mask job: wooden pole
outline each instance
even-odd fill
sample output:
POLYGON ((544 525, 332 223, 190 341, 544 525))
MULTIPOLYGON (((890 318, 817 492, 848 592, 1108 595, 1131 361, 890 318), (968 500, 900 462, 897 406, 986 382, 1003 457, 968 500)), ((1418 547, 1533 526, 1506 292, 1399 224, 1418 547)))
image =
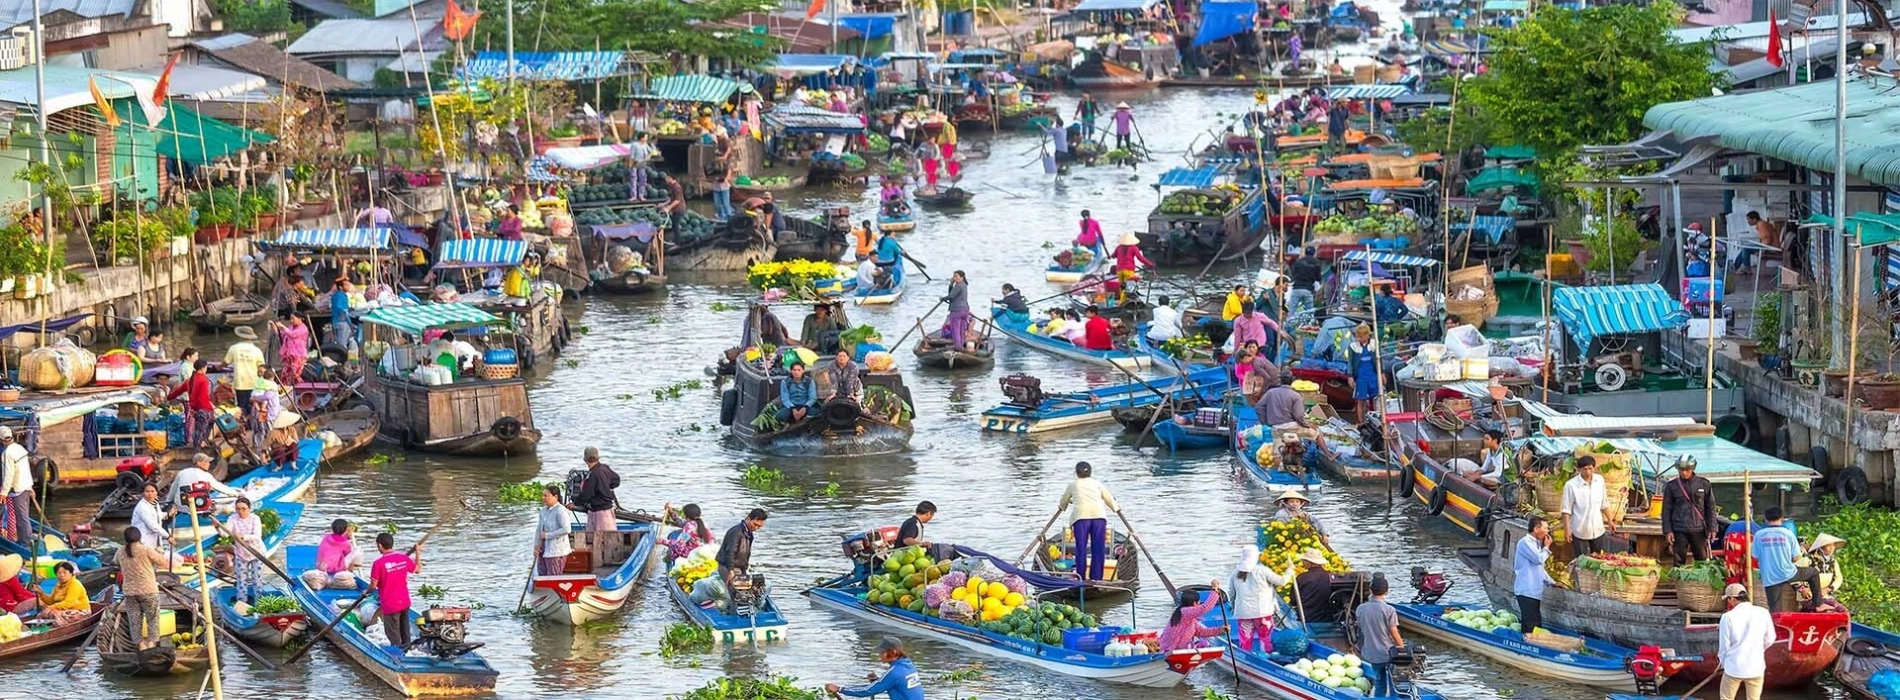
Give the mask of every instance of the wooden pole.
MULTIPOLYGON (((202 546, 204 540, 196 508, 188 508, 194 540, 201 544, 198 551, 199 561, 195 567, 200 595, 200 604, 199 617, 208 618, 214 613, 208 585, 206 581, 205 570, 210 564, 211 560, 202 546)), ((216 630, 217 626, 212 619, 201 619, 206 631, 206 645, 210 666, 209 675, 213 696, 217 700, 223 699, 216 630)))
POLYGON ((1717 280, 1716 244, 1720 231, 1712 224, 1709 248, 1710 261, 1707 293, 1709 297, 1707 321, 1709 329, 1709 337, 1705 339, 1706 350, 1705 367, 1705 424, 1714 425, 1713 413, 1714 373, 1715 348, 1722 335, 1714 331, 1719 296, 1715 292, 1717 280))
MULTIPOLYGON (((1852 276, 1852 288, 1849 292, 1852 296, 1849 332, 1849 352, 1845 368, 1847 372, 1846 387, 1844 395, 1844 434, 1852 434, 1854 429, 1855 397, 1854 393, 1858 350, 1858 337, 1861 303, 1861 276, 1862 262, 1861 249, 1853 245, 1847 245, 1844 249, 1854 257, 1852 276)), ((1859 238, 1860 226, 1856 226, 1856 243, 1859 238)), ((1826 470, 1828 465, 1820 465, 1821 469, 1826 470)))

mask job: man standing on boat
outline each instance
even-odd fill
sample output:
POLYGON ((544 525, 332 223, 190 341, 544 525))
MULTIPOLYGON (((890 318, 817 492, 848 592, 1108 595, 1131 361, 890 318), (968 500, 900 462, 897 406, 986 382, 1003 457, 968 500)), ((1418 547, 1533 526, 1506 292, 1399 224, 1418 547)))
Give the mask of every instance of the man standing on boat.
POLYGON ((0 444, 5 446, 0 451, 0 494, 5 497, 4 507, 0 509, 0 534, 14 541, 30 545, 34 539, 30 509, 33 492, 33 478, 31 472, 31 457, 25 446, 16 441, 10 427, 0 426, 0 444))
POLYGON ((725 534, 715 558, 718 568, 719 579, 729 591, 735 576, 749 574, 749 565, 755 533, 763 527, 767 519, 767 512, 761 508, 753 508, 742 521, 731 528, 725 534))
POLYGON ((1784 524, 1782 509, 1773 505, 1764 510, 1764 525, 1752 535, 1752 553, 1758 569, 1766 601, 1762 601, 1770 611, 1781 612, 1787 607, 1783 602, 1786 589, 1795 580, 1797 572, 1795 562, 1801 555, 1800 544, 1792 528, 1784 524))
POLYGON ((1076 545, 1075 570, 1088 581, 1103 581, 1106 553, 1107 513, 1112 511, 1119 515, 1121 510, 1107 487, 1092 478, 1092 466, 1087 461, 1079 461, 1075 467, 1076 478, 1063 493, 1058 504, 1058 512, 1074 506, 1071 512, 1071 524, 1076 545))
POLYGON ((1529 530, 1516 544, 1513 561, 1514 573, 1513 589, 1518 605, 1522 631, 1527 634, 1541 626, 1541 598, 1546 586, 1555 584, 1544 565, 1550 557, 1551 538, 1547 521, 1541 517, 1533 516, 1529 519, 1529 530))
POLYGON ((1385 601, 1390 584, 1382 575, 1372 579, 1369 588, 1372 597, 1357 607, 1353 615, 1359 632, 1359 655, 1363 661, 1374 666, 1377 671, 1371 696, 1389 696, 1392 690, 1391 665, 1394 650, 1404 647, 1395 608, 1385 601))
POLYGON ((587 530, 595 532, 612 532, 618 530, 615 514, 617 499, 615 492, 621 482, 620 477, 607 465, 601 461, 598 448, 590 446, 584 449, 583 458, 589 471, 578 493, 573 495, 575 504, 588 512, 587 530))
POLYGON ((1665 538, 1671 548, 1675 562, 1679 567, 1692 561, 1706 561, 1710 556, 1710 544, 1716 513, 1711 482, 1696 475, 1697 461, 1691 456, 1685 455, 1677 460, 1678 478, 1663 484, 1662 520, 1665 528, 1665 538))
POLYGON ((1079 101, 1073 116, 1082 127, 1084 139, 1092 140, 1096 122, 1099 116, 1100 106, 1090 93, 1084 92, 1079 101))
POLYGON ((1303 312, 1312 308, 1315 301, 1315 292, 1324 274, 1323 266, 1318 257, 1316 248, 1308 246, 1304 249, 1302 257, 1298 258, 1289 266, 1288 275, 1291 280, 1291 288, 1287 296, 1287 305, 1289 309, 1289 317, 1300 316, 1303 312))
POLYGON ((368 593, 376 593, 381 623, 389 643, 399 649, 406 649, 411 640, 409 627, 411 602, 408 580, 410 574, 420 571, 421 542, 414 546, 415 557, 394 550, 394 535, 388 532, 377 534, 376 542, 380 555, 370 568, 368 593))
POLYGON ((1605 481, 1597 472, 1595 459, 1588 455, 1576 458, 1575 467, 1578 474, 1564 484, 1560 516, 1571 547, 1572 559, 1604 550, 1604 536, 1616 532, 1609 517, 1605 481))
POLYGON ((937 509, 934 503, 926 500, 919 503, 914 510, 913 516, 905 520, 898 529, 896 542, 899 547, 917 546, 922 548, 936 561, 947 561, 957 557, 953 545, 930 542, 923 537, 923 526, 933 520, 937 509))
POLYGON ((1760 700, 1766 668, 1766 650, 1775 643, 1776 633, 1771 613, 1749 602, 1747 588, 1741 583, 1732 583, 1724 590, 1724 600, 1727 610, 1721 616, 1718 628, 1718 654, 1722 676, 1719 696, 1721 700, 1735 700, 1738 689, 1745 689, 1747 700, 1760 700))
POLYGON ((900 641, 892 637, 883 637, 878 648, 880 659, 891 666, 889 670, 881 679, 875 673, 867 674, 868 685, 856 687, 842 687, 837 684, 827 684, 824 689, 829 693, 845 697, 874 697, 883 692, 888 700, 924 700, 921 678, 914 664, 907 656, 900 641))

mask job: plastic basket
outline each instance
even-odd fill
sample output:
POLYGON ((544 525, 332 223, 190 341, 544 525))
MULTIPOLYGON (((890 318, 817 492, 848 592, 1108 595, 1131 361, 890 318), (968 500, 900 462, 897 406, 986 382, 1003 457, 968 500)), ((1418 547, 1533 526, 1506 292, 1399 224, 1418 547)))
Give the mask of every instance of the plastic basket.
POLYGON ((1093 629, 1087 629, 1079 628, 1062 630, 1062 648, 1094 654, 1101 654, 1108 643, 1124 630, 1119 627, 1101 627, 1093 629))

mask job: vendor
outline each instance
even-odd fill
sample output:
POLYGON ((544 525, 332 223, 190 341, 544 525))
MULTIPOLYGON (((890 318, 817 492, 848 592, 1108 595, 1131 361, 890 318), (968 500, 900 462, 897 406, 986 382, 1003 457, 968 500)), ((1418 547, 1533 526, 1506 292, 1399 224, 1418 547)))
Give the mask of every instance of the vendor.
POLYGON ((1320 520, 1304 510, 1310 502, 1302 492, 1289 488, 1284 488, 1276 499, 1280 507, 1275 513, 1272 519, 1278 521, 1304 521, 1310 525, 1319 536, 1322 546, 1331 549, 1329 532, 1320 520))
POLYGON ((842 302, 826 302, 815 305, 812 313, 805 318, 800 335, 802 345, 818 353, 827 354, 835 353, 839 348, 841 334, 850 328, 849 322, 842 311, 842 302))
POLYGON ((1462 458, 1454 458, 1449 463, 1462 477, 1477 482, 1488 489, 1497 489, 1502 480, 1509 456, 1508 451, 1502 444, 1505 434, 1496 428, 1485 429, 1482 440, 1481 463, 1462 458))
POLYGON ((933 502, 926 500, 918 503, 914 510, 914 514, 900 525, 896 537, 896 546, 901 547, 917 546, 924 549, 934 561, 948 561, 957 557, 954 546, 946 543, 932 543, 924 538, 924 525, 933 521, 937 508, 933 502))
POLYGON ((1299 560, 1301 571, 1295 579, 1296 608, 1302 615, 1305 622, 1309 623, 1334 621, 1340 614, 1332 598, 1332 574, 1325 569, 1326 561, 1324 553, 1315 548, 1307 548, 1300 553, 1299 560))

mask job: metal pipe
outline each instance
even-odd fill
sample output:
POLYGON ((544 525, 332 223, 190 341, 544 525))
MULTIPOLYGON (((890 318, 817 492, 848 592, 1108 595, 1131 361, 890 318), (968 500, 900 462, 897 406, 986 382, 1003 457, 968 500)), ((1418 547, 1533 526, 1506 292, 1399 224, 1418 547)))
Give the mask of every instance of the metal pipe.
MULTIPOLYGON (((1836 271, 1832 276, 1833 299, 1842 299, 1846 293, 1845 281, 1840 273, 1848 251, 1845 238, 1846 194, 1846 181, 1847 175, 1845 126, 1846 118, 1848 47, 1848 13, 1846 0, 1835 0, 1837 25, 1836 32, 1837 47, 1836 51, 1835 164, 1831 210, 1833 239, 1829 247, 1833 253, 1830 268, 1836 271)), ((1838 364, 1844 357, 1846 343, 1836 342, 1831 344, 1832 362, 1838 364)), ((1830 336, 1839 339, 1844 331, 1839 314, 1834 314, 1830 336)))

